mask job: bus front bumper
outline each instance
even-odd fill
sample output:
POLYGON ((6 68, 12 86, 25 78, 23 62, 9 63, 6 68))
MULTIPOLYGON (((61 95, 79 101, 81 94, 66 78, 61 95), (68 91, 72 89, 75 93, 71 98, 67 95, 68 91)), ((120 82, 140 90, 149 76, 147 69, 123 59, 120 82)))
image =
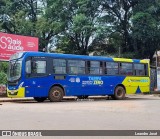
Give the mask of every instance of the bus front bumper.
POLYGON ((21 87, 16 90, 9 90, 7 87, 7 96, 11 98, 20 98, 25 97, 25 88, 23 87, 21 87))

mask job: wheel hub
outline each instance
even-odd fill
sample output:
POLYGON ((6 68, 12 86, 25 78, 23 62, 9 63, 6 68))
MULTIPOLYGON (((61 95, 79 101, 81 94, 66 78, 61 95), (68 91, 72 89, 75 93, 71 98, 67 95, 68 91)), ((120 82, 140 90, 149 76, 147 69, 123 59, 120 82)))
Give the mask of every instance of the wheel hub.
POLYGON ((52 96, 55 97, 59 97, 60 96, 60 92, 58 90, 54 90, 56 91, 52 92, 52 96))
POLYGON ((122 90, 118 90, 117 93, 117 94, 120 98, 123 94, 123 91, 122 90))

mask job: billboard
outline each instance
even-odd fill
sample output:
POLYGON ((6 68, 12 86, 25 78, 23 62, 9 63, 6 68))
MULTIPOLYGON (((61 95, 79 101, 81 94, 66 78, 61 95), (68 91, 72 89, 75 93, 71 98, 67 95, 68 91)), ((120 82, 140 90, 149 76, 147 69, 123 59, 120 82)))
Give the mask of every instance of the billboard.
POLYGON ((8 61, 11 55, 17 52, 26 51, 38 51, 38 38, 25 36, 16 35, 12 34, 2 33, 0 31, 0 60, 7 61, 8 61))

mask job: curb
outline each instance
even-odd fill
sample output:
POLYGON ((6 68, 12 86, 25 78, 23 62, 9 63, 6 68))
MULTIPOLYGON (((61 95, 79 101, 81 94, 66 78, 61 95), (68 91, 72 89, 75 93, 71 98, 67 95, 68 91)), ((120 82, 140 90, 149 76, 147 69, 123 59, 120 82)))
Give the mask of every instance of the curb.
MULTIPOLYGON (((1 97, 0 100, 0 102, 14 102, 27 101, 33 101, 37 102, 32 98, 13 98, 1 97)), ((75 100, 80 101, 85 100, 87 99, 78 99, 75 97, 66 97, 61 100, 66 101, 66 100, 69 101, 70 100, 71 101, 75 100)), ((98 96, 94 97, 92 97, 86 100, 97 99, 97 100, 100 99, 108 99, 108 97, 102 97, 104 96, 98 97, 100 96, 96 97, 98 96)))
POLYGON ((26 101, 34 101, 34 99, 12 99, 8 98, 10 99, 5 99, 2 98, 1 97, 0 102, 13 102, 26 101))
MULTIPOLYGON (((32 98, 10 98, 4 97, 0 97, 0 102, 14 102, 27 101, 32 101, 37 102, 32 98)), ((75 100, 75 98, 63 98, 63 100, 75 100)), ((48 101, 49 101, 49 100, 48 99, 48 101)))

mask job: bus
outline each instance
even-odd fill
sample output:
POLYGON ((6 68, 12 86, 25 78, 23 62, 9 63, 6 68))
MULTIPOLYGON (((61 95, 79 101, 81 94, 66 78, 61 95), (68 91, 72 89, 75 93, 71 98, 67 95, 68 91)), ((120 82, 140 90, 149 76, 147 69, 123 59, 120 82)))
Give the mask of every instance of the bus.
POLYGON ((52 102, 57 102, 62 100, 64 96, 76 96, 81 99, 87 98, 90 96, 109 96, 117 100, 124 99, 126 94, 148 93, 150 90, 150 69, 149 60, 128 59, 122 58, 113 58, 102 56, 90 56, 67 54, 48 53, 40 52, 20 52, 15 54, 10 58, 9 63, 7 93, 8 97, 14 98, 21 97, 33 97, 36 101, 41 102, 48 99, 52 102))

